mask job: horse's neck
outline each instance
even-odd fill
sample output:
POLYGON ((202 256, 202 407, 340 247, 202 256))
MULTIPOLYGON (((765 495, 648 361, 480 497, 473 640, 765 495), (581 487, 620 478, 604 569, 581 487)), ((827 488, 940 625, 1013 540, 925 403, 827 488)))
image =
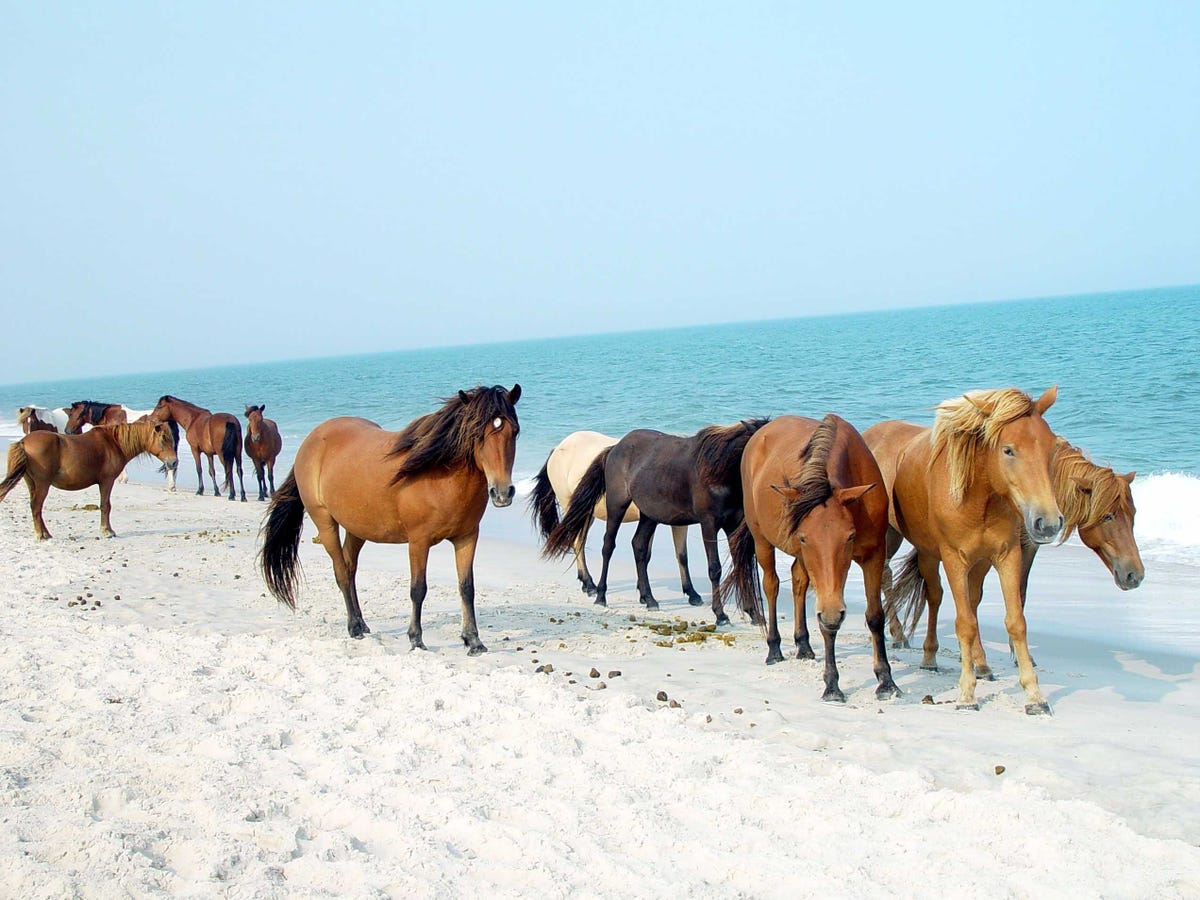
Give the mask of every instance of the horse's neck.
POLYGON ((198 418, 205 415, 210 415, 209 411, 188 402, 176 399, 168 407, 172 415, 186 430, 198 418))

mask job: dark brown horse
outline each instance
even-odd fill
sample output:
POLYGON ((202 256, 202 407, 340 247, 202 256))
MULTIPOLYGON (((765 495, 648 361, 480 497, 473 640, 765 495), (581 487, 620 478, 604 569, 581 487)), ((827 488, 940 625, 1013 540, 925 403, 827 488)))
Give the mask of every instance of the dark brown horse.
POLYGON ((235 464, 241 491, 241 501, 246 501, 242 464, 242 432, 239 420, 232 414, 220 412, 216 413, 170 395, 164 395, 148 417, 153 421, 175 421, 183 428, 195 462, 198 481, 197 495, 204 495, 204 485, 201 464, 201 454, 208 456, 208 466, 215 496, 220 496, 222 491, 217 485, 214 458, 219 455, 222 460, 225 476, 225 484, 231 501, 236 499, 233 480, 233 472, 235 464))
POLYGON ((42 417, 48 415, 50 411, 45 409, 31 406, 17 408, 17 420, 21 427, 23 434, 27 435, 36 431, 43 431, 58 433, 59 429, 51 422, 42 417))
POLYGON ((73 402, 68 408, 68 420, 65 432, 69 434, 81 434, 84 425, 94 426, 124 424, 131 420, 128 416, 125 407, 119 404, 113 404, 87 400, 73 402))
MULTIPOLYGON (((640 517, 632 542, 636 565, 639 600, 649 608, 658 608, 650 586, 647 569, 653 533, 659 523, 675 526, 699 524, 705 548, 712 591, 712 608, 718 624, 729 624, 718 588, 722 569, 717 546, 718 529, 729 535, 742 523, 742 488, 739 467, 743 450, 751 436, 770 420, 764 418, 743 421, 730 426, 710 426, 687 438, 650 430, 635 430, 598 455, 576 487, 563 519, 546 540, 543 553, 547 556, 564 556, 591 524, 597 502, 603 498, 608 506, 601 576, 594 603, 606 606, 608 570, 618 530, 630 505, 636 504, 640 517)), ((689 598, 690 605, 701 605, 704 601, 698 596, 689 598)))
POLYGON ((129 461, 142 453, 151 453, 170 469, 177 465, 174 436, 169 426, 164 423, 142 422, 96 428, 84 435, 61 435, 45 431, 34 432, 9 447, 7 476, 0 485, 0 501, 23 479, 29 490, 34 532, 38 541, 51 537, 42 516, 42 509, 51 486, 75 492, 98 484, 100 492, 101 532, 108 537, 115 536, 110 524, 111 493, 114 482, 129 461))
MULTIPOLYGON (((1058 391, 1051 387, 1036 402, 1019 389, 975 391, 940 403, 932 430, 904 422, 883 422, 863 433, 890 488, 891 553, 902 536, 917 549, 916 563, 927 588, 931 614, 942 598, 938 565, 945 569, 956 607, 955 628, 961 651, 959 707, 977 709, 974 649, 978 643, 977 609, 986 573, 994 566, 1000 578, 1006 609, 1005 623, 1016 654, 1028 714, 1048 713, 1028 648, 1022 597, 1023 534, 1040 544, 1054 540, 1063 526, 1063 517, 1055 499, 1050 468, 1056 439, 1042 416, 1055 400, 1058 391)), ((927 634, 925 650, 927 661, 937 653, 935 628, 927 634)))
POLYGON ((276 459, 282 448, 282 440, 276 424, 273 420, 264 418, 265 404, 255 406, 246 406, 245 413, 248 422, 244 446, 247 455, 254 466, 259 488, 259 501, 268 499, 268 478, 271 496, 275 493, 273 474, 276 459))
POLYGON ((866 620, 871 636, 878 698, 890 698, 899 694, 886 656, 881 595, 889 505, 880 470, 860 434, 846 421, 830 413, 821 421, 793 416, 778 417, 763 427, 748 441, 740 463, 746 518, 730 539, 731 570, 721 589, 735 591, 739 607, 761 620, 761 599, 755 565, 761 567, 768 608, 767 625, 768 665, 783 661, 777 618, 777 600, 780 584, 775 563, 776 548, 793 557, 791 571, 797 659, 813 659, 806 618, 805 599, 810 582, 816 592, 816 616, 825 645, 824 700, 845 702, 835 658, 835 637, 845 617, 844 585, 852 560, 862 568, 866 597, 866 620))
POLYGON ((418 418, 398 433, 386 431, 367 419, 343 417, 324 421, 300 444, 293 469, 271 501, 264 523, 260 567, 268 588, 277 599, 294 608, 300 538, 306 511, 316 526, 319 539, 332 561, 335 577, 344 599, 350 636, 359 639, 370 630, 363 619, 356 588, 357 559, 365 542, 409 544, 412 613, 408 633, 412 648, 424 649, 420 611, 427 591, 426 572, 429 549, 444 540, 454 545, 462 609, 462 639, 471 656, 486 652, 475 621, 473 564, 481 520, 489 500, 497 507, 510 506, 514 492, 511 476, 519 427, 515 406, 522 392, 518 384, 510 391, 498 386, 460 391, 437 411, 418 418))

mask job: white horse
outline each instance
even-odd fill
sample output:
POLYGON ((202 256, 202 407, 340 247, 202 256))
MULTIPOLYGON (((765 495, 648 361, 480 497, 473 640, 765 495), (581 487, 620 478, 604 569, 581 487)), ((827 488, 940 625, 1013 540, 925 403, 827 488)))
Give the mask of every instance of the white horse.
MULTIPOLYGON (((617 439, 594 431, 578 431, 567 436, 551 452, 539 473, 529 501, 529 506, 543 541, 558 523, 560 510, 567 509, 572 495, 582 476, 601 451, 617 443, 617 439)), ((683 590, 692 604, 703 601, 694 587, 688 567, 687 546, 687 525, 671 526, 683 590)), ((596 586, 587 568, 584 549, 589 523, 573 546, 577 568, 577 577, 586 595, 596 595, 596 586)), ((604 522, 607 518, 606 504, 603 497, 596 505, 593 515, 604 522)), ((639 519, 638 508, 631 503, 622 521, 630 522, 639 519)))
POLYGON ((64 408, 47 408, 31 405, 21 407, 16 410, 16 419, 18 424, 24 428, 26 420, 31 418, 45 425, 51 426, 60 433, 65 433, 68 416, 68 410, 64 408))

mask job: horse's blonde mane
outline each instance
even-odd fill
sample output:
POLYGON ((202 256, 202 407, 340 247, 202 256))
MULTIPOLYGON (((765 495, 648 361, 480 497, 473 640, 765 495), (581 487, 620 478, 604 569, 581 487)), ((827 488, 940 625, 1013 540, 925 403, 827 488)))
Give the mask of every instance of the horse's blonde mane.
POLYGON ((1025 393, 1015 388, 971 391, 961 397, 946 400, 938 405, 931 438, 932 442, 931 466, 945 452, 950 482, 951 497, 957 502, 961 501, 972 480, 978 449, 994 449, 1004 426, 1034 412, 1034 401, 1025 393))
POLYGON ((1110 468, 1097 465, 1088 458, 1085 453, 1059 437, 1056 441, 1052 467, 1053 487, 1056 499, 1065 520, 1059 543, 1065 542, 1077 528, 1089 528, 1095 526, 1110 512, 1124 510, 1132 514, 1132 502, 1128 483, 1110 468), (1080 481, 1088 482, 1089 490, 1081 489, 1080 481))
POLYGON ((145 421, 131 423, 100 426, 95 430, 102 430, 106 432, 124 455, 131 459, 143 453, 147 453, 151 435, 157 423, 145 421))

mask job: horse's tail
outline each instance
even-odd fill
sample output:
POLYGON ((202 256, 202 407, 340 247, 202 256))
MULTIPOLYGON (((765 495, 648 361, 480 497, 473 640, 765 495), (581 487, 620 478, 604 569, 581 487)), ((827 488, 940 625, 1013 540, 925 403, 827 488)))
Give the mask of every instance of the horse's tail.
POLYGON ((548 474, 549 457, 536 477, 534 488, 528 500, 529 509, 542 540, 545 541, 559 524, 559 513, 557 499, 548 474))
POLYGON ((720 584, 718 590, 723 603, 731 593, 736 599, 738 608, 750 616, 752 622, 761 626, 765 624, 762 606, 761 590, 755 551, 755 542, 747 524, 744 520, 729 538, 730 570, 720 584))
POLYGON ((4 499, 7 495, 25 476, 28 464, 28 458, 22 441, 17 441, 10 446, 8 454, 8 471, 4 481, 0 483, 0 502, 4 499))
POLYGON ((606 494, 605 465, 612 447, 607 447, 599 454, 586 471, 575 489, 563 518, 545 539, 542 555, 547 558, 565 555, 571 549, 578 538, 585 533, 593 518, 595 506, 606 494))
POLYGON ((911 638, 927 606, 928 598, 927 587, 918 567, 918 552, 914 549, 903 560, 899 569, 893 576, 884 597, 885 616, 889 621, 896 620, 902 621, 905 635, 911 638))
POLYGON ((271 500, 261 531, 263 541, 259 556, 259 564, 268 589, 279 601, 294 609, 296 589, 299 577, 299 549, 305 509, 293 471, 276 491, 271 500))
POLYGON ((221 448, 221 456, 228 476, 222 490, 232 489, 233 468, 235 460, 240 453, 242 440, 240 423, 235 419, 225 422, 225 432, 221 448))

